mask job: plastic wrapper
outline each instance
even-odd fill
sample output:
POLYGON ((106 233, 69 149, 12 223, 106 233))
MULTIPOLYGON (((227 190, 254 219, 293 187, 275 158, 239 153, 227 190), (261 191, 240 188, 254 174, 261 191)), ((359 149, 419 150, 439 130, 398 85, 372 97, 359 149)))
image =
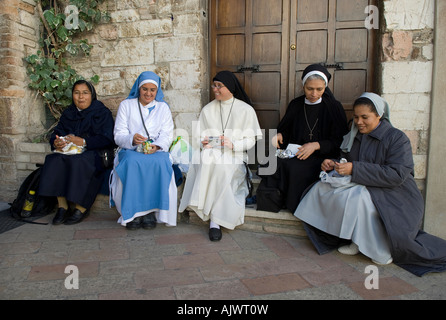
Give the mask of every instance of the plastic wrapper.
MULTIPOLYGON (((71 142, 67 144, 63 149, 59 150, 58 149, 54 150, 54 152, 69 155, 73 155, 80 154, 84 152, 84 150, 83 146, 79 146, 71 142)), ((65 137, 61 137, 61 138, 65 140, 65 137)))
POLYGON ((146 141, 139 145, 138 144, 137 151, 141 153, 148 154, 152 151, 152 144, 153 140, 150 139, 146 141))

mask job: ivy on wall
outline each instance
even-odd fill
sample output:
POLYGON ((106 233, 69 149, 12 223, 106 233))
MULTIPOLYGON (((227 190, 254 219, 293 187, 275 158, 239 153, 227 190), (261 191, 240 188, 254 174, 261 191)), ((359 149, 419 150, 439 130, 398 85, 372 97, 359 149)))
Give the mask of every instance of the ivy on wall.
MULTIPOLYGON (((48 133, 56 125, 64 109, 71 104, 71 92, 73 84, 84 77, 78 74, 66 61, 66 56, 89 56, 92 48, 87 39, 82 39, 82 34, 92 30, 97 23, 110 21, 109 13, 100 10, 99 5, 106 0, 71 0, 67 1, 57 0, 36 0, 36 7, 43 27, 39 41, 39 49, 36 54, 32 54, 26 57, 28 75, 30 80, 29 87, 37 92, 43 99, 44 103, 54 118, 54 124, 49 128, 48 133)), ((90 80, 94 84, 98 83, 99 75, 94 75, 90 80)))

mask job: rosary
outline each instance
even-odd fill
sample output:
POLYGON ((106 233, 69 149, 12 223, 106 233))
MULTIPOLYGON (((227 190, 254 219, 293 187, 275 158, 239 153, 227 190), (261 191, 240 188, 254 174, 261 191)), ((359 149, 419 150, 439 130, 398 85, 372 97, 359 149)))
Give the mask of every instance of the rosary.
POLYGON ((233 98, 233 99, 229 113, 227 118, 226 121, 225 125, 223 127, 223 117, 222 113, 221 100, 220 103, 220 112, 221 120, 222 130, 222 134, 224 137, 225 130, 227 126, 229 119, 231 115, 233 106, 234 104, 235 98, 233 98))
POLYGON ((317 118, 314 125, 313 124, 313 128, 311 128, 309 124, 307 115, 306 110, 306 105, 304 105, 304 110, 306 122, 309 130, 310 131, 309 136, 310 140, 313 140, 313 132, 317 124, 319 119, 317 118))

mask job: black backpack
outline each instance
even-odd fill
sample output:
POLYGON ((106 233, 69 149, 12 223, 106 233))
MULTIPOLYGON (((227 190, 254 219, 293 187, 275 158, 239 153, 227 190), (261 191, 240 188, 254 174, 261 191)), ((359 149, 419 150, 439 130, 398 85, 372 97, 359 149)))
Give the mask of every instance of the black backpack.
POLYGON ((38 168, 33 171, 23 182, 19 189, 17 198, 13 202, 10 208, 10 212, 13 218, 26 222, 38 224, 48 224, 46 223, 39 223, 30 221, 22 218, 21 213, 27 196, 30 190, 35 190, 36 192, 34 203, 30 218, 39 217, 45 216, 53 211, 57 203, 57 197, 52 197, 40 196, 38 193, 38 188, 40 179, 41 169, 41 165, 38 165, 38 168))
POLYGON ((276 213, 282 210, 284 207, 285 202, 284 197, 280 190, 274 187, 269 187, 267 181, 267 177, 263 177, 256 191, 257 210, 263 211, 276 212, 276 213))

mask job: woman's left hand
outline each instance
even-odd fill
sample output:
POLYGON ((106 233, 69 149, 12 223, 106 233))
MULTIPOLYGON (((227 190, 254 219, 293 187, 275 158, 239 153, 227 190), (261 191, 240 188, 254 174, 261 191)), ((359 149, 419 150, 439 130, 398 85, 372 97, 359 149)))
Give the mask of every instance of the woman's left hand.
POLYGON ((315 151, 320 149, 320 144, 317 142, 309 142, 311 143, 307 143, 301 146, 296 154, 296 157, 300 160, 305 160, 312 155, 315 151))
POLYGON ((233 148, 233 144, 231 140, 227 137, 223 136, 219 137, 221 138, 221 145, 228 148, 232 150, 233 148))
POLYGON ((150 145, 151 147, 148 152, 147 154, 152 154, 156 153, 159 149, 160 151, 160 147, 156 145, 152 144, 150 145))
POLYGON ((353 164, 352 162, 342 163, 335 162, 335 169, 339 174, 344 176, 353 174, 352 173, 353 164))
POLYGON ((78 146, 83 146, 84 144, 84 139, 71 134, 72 135, 69 135, 65 136, 65 141, 66 139, 67 143, 71 143, 70 142, 78 146))

